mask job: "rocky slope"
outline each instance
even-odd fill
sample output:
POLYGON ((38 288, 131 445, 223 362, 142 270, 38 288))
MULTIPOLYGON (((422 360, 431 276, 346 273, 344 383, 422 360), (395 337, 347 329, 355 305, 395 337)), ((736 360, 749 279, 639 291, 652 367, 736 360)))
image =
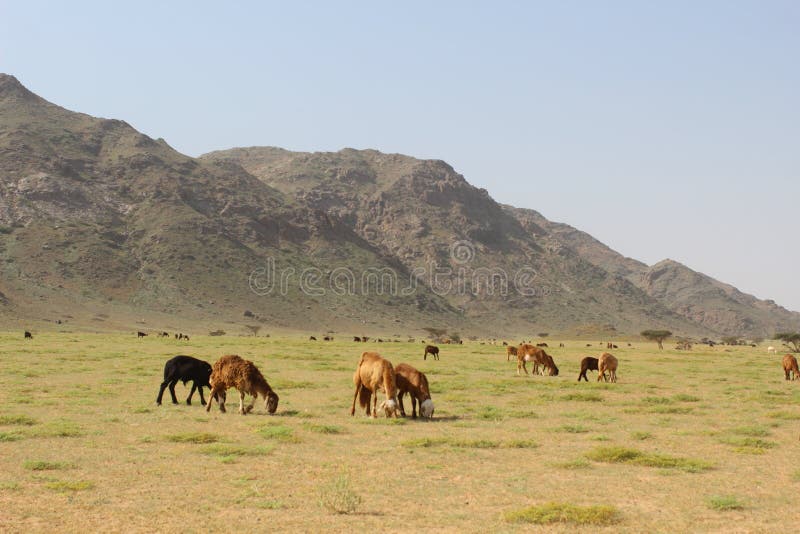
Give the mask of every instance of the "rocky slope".
POLYGON ((474 335, 514 336, 549 330, 605 336, 657 327, 692 335, 730 333, 749 335, 797 325, 797 315, 672 263, 650 267, 618 254, 582 231, 549 221, 536 212, 499 205, 484 190, 473 187, 447 163, 367 150, 344 150, 334 153, 298 153, 268 147, 232 149, 192 159, 116 120, 100 119, 62 109, 29 92, 14 77, 0 74, 0 316, 14 325, 68 324, 100 329, 137 328, 204 330, 213 324, 240 333, 246 324, 309 330, 391 335, 418 332, 427 325, 474 335))

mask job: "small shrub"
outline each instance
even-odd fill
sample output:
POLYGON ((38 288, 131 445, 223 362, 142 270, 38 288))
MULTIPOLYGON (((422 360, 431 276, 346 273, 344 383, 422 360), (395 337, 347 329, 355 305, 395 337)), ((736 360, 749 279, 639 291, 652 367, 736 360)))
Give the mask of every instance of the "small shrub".
POLYGON ((553 466, 558 468, 571 470, 584 469, 591 468, 591 463, 585 459, 581 458, 577 459, 563 462, 554 463, 553 466))
POLYGON ((745 508, 744 504, 735 497, 733 496, 713 496, 708 499, 708 507, 714 510, 721 511, 741 510, 745 508))
POLYGON ((182 434, 177 434, 166 436, 167 441, 178 443, 207 444, 219 442, 220 440, 219 436, 208 433, 186 433, 182 434))
POLYGON ((631 435, 632 439, 638 440, 641 441, 654 438, 652 434, 648 432, 644 432, 638 431, 640 432, 633 432, 631 435))
POLYGON ((735 451, 744 454, 764 454, 769 449, 776 447, 777 443, 753 437, 742 437, 740 438, 730 438, 722 440, 723 443, 733 446, 735 451))
POLYGON ((591 430, 581 425, 571 425, 567 424, 569 425, 564 425, 555 429, 555 430, 559 432, 574 433, 587 433, 591 430))
POLYGON ((214 444, 203 448, 200 452, 203 454, 224 457, 243 456, 261 456, 269 454, 273 449, 270 447, 258 447, 250 448, 238 446, 222 444, 214 444))
POLYGON ((539 524, 544 525, 558 523, 601 526, 618 523, 621 519, 619 511, 613 506, 600 505, 590 506, 580 506, 564 503, 551 502, 541 505, 536 505, 517 511, 505 513, 505 519, 510 522, 539 524))
POLYGON ((673 396, 673 399, 680 402, 698 402, 702 399, 693 395, 685 394, 678 394, 673 396))
POLYGON ((340 514, 346 514, 353 513, 362 502, 361 496, 355 493, 352 489, 349 476, 343 472, 320 488, 318 493, 319 503, 321 506, 330 512, 340 514))
POLYGON ((23 439, 22 435, 16 432, 0 432, 0 442, 9 442, 18 441, 23 439))

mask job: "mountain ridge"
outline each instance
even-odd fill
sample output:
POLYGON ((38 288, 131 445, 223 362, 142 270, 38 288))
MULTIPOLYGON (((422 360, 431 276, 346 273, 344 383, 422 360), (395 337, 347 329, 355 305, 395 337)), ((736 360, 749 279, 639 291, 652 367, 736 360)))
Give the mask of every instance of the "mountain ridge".
POLYGON ((289 328, 347 329, 367 333, 391 330, 419 332, 424 326, 445 326, 482 335, 508 335, 547 330, 604 334, 637 333, 640 328, 662 326, 688 335, 721 334, 734 327, 759 336, 774 325, 800 325, 791 312, 744 294, 710 278, 697 278, 669 263, 670 277, 647 275, 653 268, 622 256, 582 231, 549 221, 536 211, 500 205, 485 190, 472 186, 446 162, 370 150, 300 153, 274 147, 246 147, 212 152, 195 159, 175 151, 163 139, 153 140, 124 122, 68 111, 31 93, 12 76, 0 75, 0 312, 29 321, 54 320, 81 309, 84 324, 103 329, 154 323, 222 324, 241 330, 244 311, 264 324, 289 328), (252 274, 268 259, 286 273, 312 273, 328 284, 319 296, 295 284, 284 294, 259 295, 251 290, 252 274), (414 281, 413 293, 336 293, 331 275, 346 269, 362 283, 368 273, 391 271, 398 282, 414 281), (450 289, 444 292, 432 275, 448 270, 450 289), (702 305, 711 285, 717 290, 710 314, 702 305), (679 286, 689 281, 703 286, 695 292, 679 286), (521 274, 529 275, 522 292, 518 282, 521 274))

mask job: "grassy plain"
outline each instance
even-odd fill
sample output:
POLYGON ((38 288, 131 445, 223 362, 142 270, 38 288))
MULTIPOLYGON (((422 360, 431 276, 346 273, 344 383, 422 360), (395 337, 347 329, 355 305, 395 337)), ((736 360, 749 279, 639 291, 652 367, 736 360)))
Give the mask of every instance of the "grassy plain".
MULTIPOLYGON (((566 348, 549 348, 562 373, 557 377, 516 377, 514 362, 507 362, 504 347, 473 343, 442 347, 441 361, 423 361, 421 343, 310 342, 300 337, 193 337, 190 343, 122 335, 43 333, 26 342, 19 333, 0 334, 0 532, 306 531, 350 531, 354 530, 476 532, 556 531, 615 532, 787 532, 796 529, 800 468, 800 382, 784 382, 779 357, 751 347, 702 347, 686 353, 639 343, 613 351, 620 361, 618 384, 576 382, 581 356, 601 353, 596 342, 566 341, 566 348), (196 394, 193 406, 154 403, 166 358, 185 353, 211 361, 229 352, 254 360, 281 398, 277 414, 269 417, 260 401, 252 415, 203 411, 196 394), (361 350, 376 350, 395 363, 408 362, 428 374, 436 410, 433 422, 350 417, 352 374, 361 350), (351 513, 335 513, 336 502, 351 513)), ((182 402, 190 390, 179 384, 175 391, 182 402)), ((235 408, 238 396, 231 391, 228 407, 235 408)))

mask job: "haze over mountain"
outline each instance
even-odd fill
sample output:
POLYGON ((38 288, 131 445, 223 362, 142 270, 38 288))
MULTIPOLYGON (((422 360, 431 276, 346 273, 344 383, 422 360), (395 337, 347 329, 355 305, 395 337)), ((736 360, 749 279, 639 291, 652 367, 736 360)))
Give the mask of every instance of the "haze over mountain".
POLYGON ((770 335, 776 330, 800 329, 800 315, 747 295, 674 262, 665 261, 651 267, 620 255, 581 231, 547 220, 535 211, 499 205, 483 190, 473 187, 446 162, 347 149, 334 153, 296 153, 274 148, 240 148, 190 158, 116 120, 99 119, 64 109, 35 96, 10 75, 0 75, 0 315, 17 325, 40 325, 59 320, 82 327, 108 328, 203 329, 216 325, 239 332, 245 323, 317 331, 396 334, 415 333, 427 325, 478 335, 506 336, 548 331, 590 334, 636 333, 643 328, 661 327, 689 335, 770 335))

